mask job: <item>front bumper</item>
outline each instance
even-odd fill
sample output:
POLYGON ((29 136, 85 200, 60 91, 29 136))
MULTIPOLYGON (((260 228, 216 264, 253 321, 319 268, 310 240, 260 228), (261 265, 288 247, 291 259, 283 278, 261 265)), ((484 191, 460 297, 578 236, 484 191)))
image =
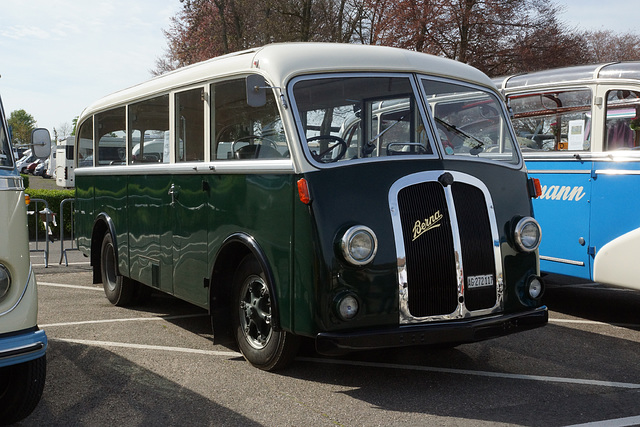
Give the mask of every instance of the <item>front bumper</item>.
POLYGON ((329 332, 319 333, 316 337, 316 349, 318 353, 333 356, 340 355, 353 351, 420 345, 441 344, 458 344, 475 342, 536 328, 546 325, 548 321, 548 311, 546 305, 538 308, 516 313, 492 315, 469 319, 401 326, 393 328, 377 329, 354 332, 329 332))
POLYGON ((47 337, 44 330, 40 330, 36 329, 21 332, 17 334, 12 334, 0 335, 0 368, 3 367, 22 363, 39 358, 45 355, 48 342, 47 337))

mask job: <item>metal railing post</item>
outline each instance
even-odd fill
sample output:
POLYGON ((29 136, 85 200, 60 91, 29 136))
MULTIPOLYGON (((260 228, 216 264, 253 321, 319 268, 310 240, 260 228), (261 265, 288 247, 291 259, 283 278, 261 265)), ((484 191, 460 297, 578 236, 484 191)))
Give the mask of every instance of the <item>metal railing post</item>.
POLYGON ((60 206, 60 242, 61 256, 59 262, 61 265, 63 258, 65 261, 65 266, 68 266, 67 251, 78 250, 75 246, 75 233, 74 226, 75 228, 74 213, 74 203, 75 199, 69 198, 61 201, 60 206), (64 236, 64 207, 66 204, 70 204, 70 216, 69 220, 71 221, 71 235, 70 233, 71 246, 65 249, 64 244, 65 243, 64 236))
POLYGON ((47 200, 41 199, 34 199, 32 198, 28 207, 27 208, 27 215, 34 215, 35 219, 34 221, 35 225, 35 249, 30 249, 30 252, 44 252, 45 268, 48 268, 49 248, 49 242, 48 233, 50 230, 49 223, 53 213, 49 208, 47 200), (39 249, 39 241, 38 218, 42 222, 44 222, 45 244, 45 249, 39 249), (38 204, 41 203, 44 205, 44 209, 38 211, 38 204), (32 203, 34 207, 34 210, 28 210, 32 203))

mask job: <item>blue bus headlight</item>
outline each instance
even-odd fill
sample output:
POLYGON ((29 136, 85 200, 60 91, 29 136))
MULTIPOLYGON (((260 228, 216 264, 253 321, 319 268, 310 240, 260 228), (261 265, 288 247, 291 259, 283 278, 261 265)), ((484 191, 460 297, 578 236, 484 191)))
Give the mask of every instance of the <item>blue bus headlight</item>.
POLYGON ((11 278, 10 274, 8 270, 4 265, 0 264, 0 300, 4 298, 7 294, 10 288, 11 284, 11 278))
POLYGON ((520 219, 516 225, 514 231, 514 240, 517 246, 517 249, 526 252, 531 252, 536 250, 539 246, 541 239, 541 228, 537 221, 531 217, 525 217, 520 219))
POLYGON ((346 231, 341 240, 341 247, 344 258, 350 263, 358 266, 367 264, 374 258, 377 251, 377 239, 375 233, 369 228, 365 226, 359 225, 350 228, 346 231))

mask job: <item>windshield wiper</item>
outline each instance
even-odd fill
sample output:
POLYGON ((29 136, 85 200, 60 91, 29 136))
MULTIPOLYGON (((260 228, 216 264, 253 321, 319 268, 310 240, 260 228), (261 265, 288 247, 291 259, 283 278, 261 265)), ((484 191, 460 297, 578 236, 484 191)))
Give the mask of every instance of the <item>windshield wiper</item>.
POLYGON ((365 157, 373 152, 376 146, 373 142, 383 136, 384 134, 395 126, 404 119, 407 115, 405 114, 396 121, 386 128, 379 133, 366 143, 364 144, 363 149, 363 156, 365 157))
POLYGON ((480 153, 484 148, 485 143, 474 136, 470 135, 456 127, 457 126, 452 125, 437 117, 433 118, 440 124, 460 135, 464 137, 472 140, 478 143, 470 149, 470 155, 476 155, 480 153))

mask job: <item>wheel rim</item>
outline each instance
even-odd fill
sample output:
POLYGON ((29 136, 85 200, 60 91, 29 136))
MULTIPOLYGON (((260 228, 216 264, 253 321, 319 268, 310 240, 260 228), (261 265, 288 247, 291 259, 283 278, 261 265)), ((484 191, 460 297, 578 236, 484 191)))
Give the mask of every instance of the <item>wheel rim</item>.
POLYGON ((244 281, 240 294, 239 309, 240 327, 247 342, 255 349, 263 349, 268 343, 272 333, 271 316, 271 306, 269 290, 264 280, 260 276, 252 275, 244 281))
POLYGON ((115 254, 114 249, 112 244, 107 244, 103 250, 103 261, 102 259, 103 276, 106 280, 105 284, 110 291, 115 291, 117 284, 117 280, 115 270, 115 254))

